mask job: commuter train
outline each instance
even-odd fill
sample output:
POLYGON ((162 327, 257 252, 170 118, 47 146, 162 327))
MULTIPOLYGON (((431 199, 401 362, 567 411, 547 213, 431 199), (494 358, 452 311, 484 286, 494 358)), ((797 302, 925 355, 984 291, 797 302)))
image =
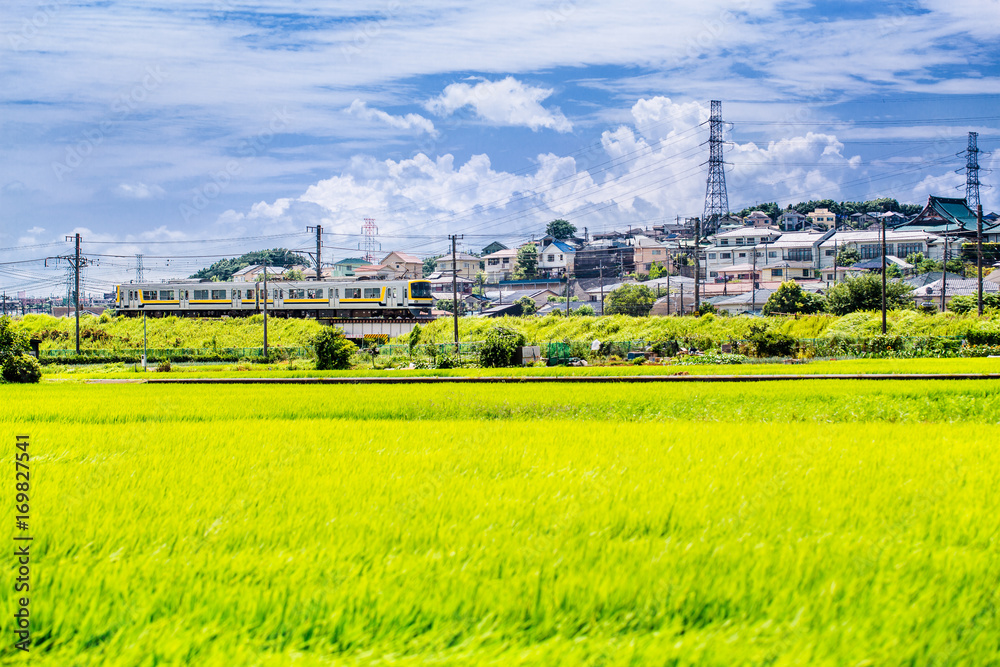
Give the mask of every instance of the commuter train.
MULTIPOLYGON (((430 282, 425 280, 355 281, 268 281, 266 307, 269 316, 344 319, 367 318, 414 318, 429 317, 433 303, 430 282)), ((129 283, 116 285, 116 311, 125 315, 217 317, 250 315, 264 310, 264 288, 261 282, 204 282, 193 280, 180 280, 161 283, 129 283)))

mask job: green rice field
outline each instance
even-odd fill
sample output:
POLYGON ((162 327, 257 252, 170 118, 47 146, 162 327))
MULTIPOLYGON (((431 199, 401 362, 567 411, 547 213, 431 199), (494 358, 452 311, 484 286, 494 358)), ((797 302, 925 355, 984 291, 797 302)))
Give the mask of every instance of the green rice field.
POLYGON ((1000 392, 995 381, 802 381, 790 383, 557 385, 90 385, 68 382, 0 386, 5 526, 14 535, 13 467, 15 433, 32 436, 32 650, 27 655, 13 648, 10 556, 0 663, 43 665, 1000 665, 1000 392))

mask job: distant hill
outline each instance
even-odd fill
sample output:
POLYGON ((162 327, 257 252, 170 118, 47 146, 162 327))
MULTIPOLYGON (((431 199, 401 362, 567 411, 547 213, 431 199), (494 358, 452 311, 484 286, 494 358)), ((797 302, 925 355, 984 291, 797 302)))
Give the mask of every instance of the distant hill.
POLYGON ((224 281, 230 280, 235 272, 252 265, 279 266, 285 268, 297 265, 309 266, 311 262, 308 258, 283 248, 279 248, 248 253, 237 258, 220 260, 190 276, 191 278, 224 281))

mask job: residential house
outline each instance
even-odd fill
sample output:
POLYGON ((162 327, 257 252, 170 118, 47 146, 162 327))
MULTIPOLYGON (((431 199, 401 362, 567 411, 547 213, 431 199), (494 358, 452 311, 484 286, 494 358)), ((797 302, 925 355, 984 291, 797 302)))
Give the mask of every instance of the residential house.
POLYGON ((499 251, 508 249, 508 247, 501 243, 494 241, 482 249, 481 255, 485 257, 485 256, 499 251))
POLYGON ((372 264, 365 259, 357 258, 346 258, 335 263, 332 268, 332 278, 351 278, 355 276, 355 268, 372 264))
POLYGON ((574 257, 574 275, 578 278, 595 278, 602 275, 606 278, 617 276, 626 275, 635 271, 634 247, 621 241, 611 241, 606 240, 592 243, 578 250, 574 257))
POLYGON ((808 218, 804 215, 793 209, 788 209, 781 214, 777 220, 778 227, 783 231, 797 231, 801 230, 806 226, 808 218))
MULTIPOLYGON (((832 281, 842 276, 835 276, 833 270, 838 252, 849 248, 857 251, 862 261, 881 258, 882 248, 882 236, 880 230, 840 230, 821 242, 820 247, 822 251, 818 268, 823 272, 822 280, 832 281)), ((944 258, 945 238, 926 231, 898 228, 886 231, 886 255, 896 257, 904 260, 911 254, 922 253, 925 258, 940 261, 944 258)), ((951 256, 955 256, 957 242, 950 239, 949 244, 951 256)))
POLYGON ((231 280, 234 282, 256 282, 263 279, 265 268, 269 279, 272 278, 280 278, 284 273, 286 269, 284 267, 252 265, 233 273, 231 280))
POLYGON ((480 269, 481 258, 475 256, 464 252, 457 252, 454 257, 450 252, 435 260, 435 267, 436 271, 444 273, 449 273, 456 271, 459 276, 473 281, 480 269))
POLYGON ((369 264, 367 265, 359 266, 355 268, 355 279, 361 280, 365 279, 376 280, 391 280, 397 277, 395 270, 391 267, 382 265, 375 265, 369 264))
POLYGON ((752 212, 744 218, 744 225, 759 228, 772 226, 774 222, 771 217, 762 211, 757 210, 752 212))
POLYGON ((576 249, 563 241, 553 240, 543 247, 538 256, 538 270, 540 274, 556 277, 572 274, 576 249))
POLYGON ((651 267, 654 262, 664 267, 667 267, 668 250, 665 245, 652 239, 647 236, 636 236, 633 240, 635 271, 642 273, 649 273, 651 267))
MULTIPOLYGON (((913 296, 917 306, 934 306, 941 310, 942 292, 946 304, 950 304, 953 296, 978 295, 978 279, 968 279, 952 280, 949 273, 949 278, 944 281, 939 280, 933 283, 914 289, 913 296)), ((1000 292, 1000 284, 983 280, 983 294, 1000 292)))
POLYGON ((806 215, 813 226, 828 229, 836 227, 836 214, 825 208, 818 208, 806 215))
POLYGON ((487 283, 494 284, 504 280, 508 280, 512 278, 515 268, 517 256, 517 250, 505 248, 486 255, 482 259, 485 263, 485 270, 487 277, 487 283))
POLYGON ((395 273, 395 278, 400 279, 418 279, 422 277, 423 263, 421 259, 411 254, 400 251, 392 251, 381 260, 380 264, 392 268, 395 273))
POLYGON ((460 276, 455 276, 450 270, 447 272, 434 272, 425 278, 430 282, 433 296, 437 299, 444 299, 451 298, 454 288, 460 295, 471 294, 474 284, 474 280, 460 276))

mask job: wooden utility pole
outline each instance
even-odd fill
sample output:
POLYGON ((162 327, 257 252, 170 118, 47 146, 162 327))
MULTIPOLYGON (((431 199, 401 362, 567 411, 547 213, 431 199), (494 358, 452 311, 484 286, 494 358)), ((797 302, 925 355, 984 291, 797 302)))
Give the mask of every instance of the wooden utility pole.
POLYGON ((946 221, 946 231, 943 240, 944 245, 943 250, 943 265, 941 289, 941 312, 945 312, 947 304, 946 300, 947 278, 947 267, 949 242, 948 235, 950 231, 950 221, 946 221))

